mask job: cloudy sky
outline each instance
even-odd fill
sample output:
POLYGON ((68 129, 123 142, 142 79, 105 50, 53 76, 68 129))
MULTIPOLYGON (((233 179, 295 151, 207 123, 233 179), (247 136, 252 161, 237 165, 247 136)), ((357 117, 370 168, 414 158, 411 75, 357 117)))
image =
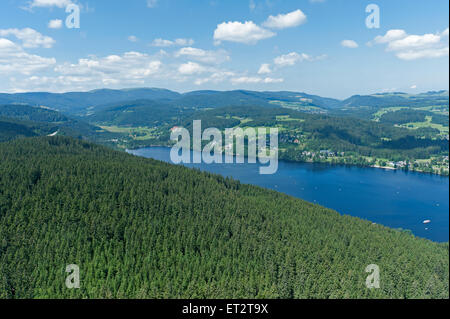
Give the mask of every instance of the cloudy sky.
POLYGON ((47 91, 55 92, 80 91, 102 88, 160 87, 183 92, 206 89, 224 90, 241 89, 264 90, 289 90, 340 98, 356 94, 396 91, 413 92, 448 89, 449 65, 449 0, 420 1, 416 0, 207 0, 144 0, 115 1, 97 0, 1 0, 0 5, 0 92, 47 91), (368 28, 366 7, 370 4, 378 5, 380 12, 379 28, 368 28), (73 8, 80 8, 79 28, 72 28, 77 22, 70 17, 73 8))

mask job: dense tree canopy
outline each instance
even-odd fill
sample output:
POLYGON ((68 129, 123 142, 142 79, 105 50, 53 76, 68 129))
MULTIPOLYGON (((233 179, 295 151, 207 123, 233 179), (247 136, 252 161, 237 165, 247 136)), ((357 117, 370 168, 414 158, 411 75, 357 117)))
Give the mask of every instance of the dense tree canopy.
POLYGON ((0 145, 0 298, 262 298, 449 298, 449 259, 448 244, 439 244, 349 216, 272 191, 246 185, 223 177, 133 156, 82 141, 61 137, 20 138, 0 145), (68 289, 65 285, 67 264, 76 264, 80 266, 81 289, 68 289), (365 284, 368 274, 364 270, 369 263, 380 266, 381 289, 368 289, 365 284))

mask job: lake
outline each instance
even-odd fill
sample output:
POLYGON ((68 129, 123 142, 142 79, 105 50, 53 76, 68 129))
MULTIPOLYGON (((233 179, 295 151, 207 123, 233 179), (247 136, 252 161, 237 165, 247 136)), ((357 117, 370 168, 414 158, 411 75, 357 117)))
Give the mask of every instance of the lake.
MULTIPOLYGON (((259 175, 260 164, 182 164, 188 167, 193 167, 201 170, 232 177, 244 183, 256 185, 274 190, 334 209, 340 213, 358 217, 393 228, 409 229, 417 236, 440 242, 447 242, 449 238, 449 178, 445 177, 414 172, 345 166, 334 166, 325 164, 295 163, 280 161, 277 173, 273 175, 259 175), (429 224, 424 224, 424 220, 431 220, 429 224)), ((170 162, 170 148, 164 147, 152 147, 133 150, 128 152, 135 155, 170 162)))

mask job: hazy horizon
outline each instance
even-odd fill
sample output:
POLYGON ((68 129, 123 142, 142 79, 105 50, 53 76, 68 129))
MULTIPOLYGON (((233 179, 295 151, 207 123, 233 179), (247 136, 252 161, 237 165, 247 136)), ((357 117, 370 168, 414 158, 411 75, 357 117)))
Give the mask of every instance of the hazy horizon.
POLYGON ((423 94, 433 92, 449 91, 449 88, 439 89, 434 89, 425 91, 421 91, 413 93, 404 92, 400 91, 384 92, 360 93, 355 93, 349 96, 343 97, 338 97, 322 95, 317 94, 301 90, 294 91, 288 90, 254 90, 242 89, 238 88, 230 90, 205 89, 182 91, 160 87, 134 87, 114 88, 100 87, 100 88, 81 91, 71 90, 58 92, 44 91, 27 91, 10 93, 8 92, 0 92, 0 94, 12 94, 10 95, 19 94, 46 93, 55 94, 78 93, 86 93, 104 90, 119 91, 146 90, 166 90, 177 93, 182 94, 186 94, 196 92, 206 91, 217 92, 227 92, 246 91, 264 93, 290 92, 295 93, 302 93, 310 95, 316 95, 321 97, 330 98, 338 100, 344 100, 353 96, 361 95, 362 96, 366 95, 389 94, 413 94, 411 95, 423 94))

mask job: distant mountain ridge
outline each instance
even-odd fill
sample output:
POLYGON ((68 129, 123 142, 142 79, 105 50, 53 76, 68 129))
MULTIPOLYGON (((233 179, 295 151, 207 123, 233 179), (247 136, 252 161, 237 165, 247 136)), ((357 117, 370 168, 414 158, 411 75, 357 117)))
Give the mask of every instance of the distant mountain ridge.
POLYGON ((228 106, 283 106, 296 109, 307 107, 324 111, 349 107, 367 106, 374 107, 401 106, 418 104, 443 105, 448 105, 449 92, 445 90, 416 94, 410 94, 398 92, 394 93, 381 93, 369 95, 355 95, 344 100, 330 98, 299 92, 282 91, 278 92, 238 90, 230 91, 216 91, 208 90, 179 93, 166 89, 152 88, 120 89, 119 90, 107 89, 101 89, 85 92, 50 93, 44 92, 7 94, 0 92, 0 104, 26 104, 34 106, 45 106, 69 114, 85 115, 99 107, 114 103, 119 103, 140 100, 152 100, 178 107, 205 108, 212 108, 228 106))
POLYGON ((114 90, 106 89, 102 89, 85 92, 51 93, 44 92, 28 93, 6 94, 0 94, 0 104, 26 104, 34 106, 45 106, 63 112, 75 114, 86 111, 90 107, 110 103, 142 99, 171 100, 181 95, 175 92, 163 89, 157 89, 145 88, 147 89, 114 90))
POLYGON ((449 91, 442 90, 440 91, 432 91, 413 95, 399 92, 387 93, 381 93, 369 95, 355 95, 343 101, 341 106, 346 107, 350 106, 354 107, 361 106, 378 107, 401 106, 414 106, 426 104, 439 105, 449 105, 449 91))

